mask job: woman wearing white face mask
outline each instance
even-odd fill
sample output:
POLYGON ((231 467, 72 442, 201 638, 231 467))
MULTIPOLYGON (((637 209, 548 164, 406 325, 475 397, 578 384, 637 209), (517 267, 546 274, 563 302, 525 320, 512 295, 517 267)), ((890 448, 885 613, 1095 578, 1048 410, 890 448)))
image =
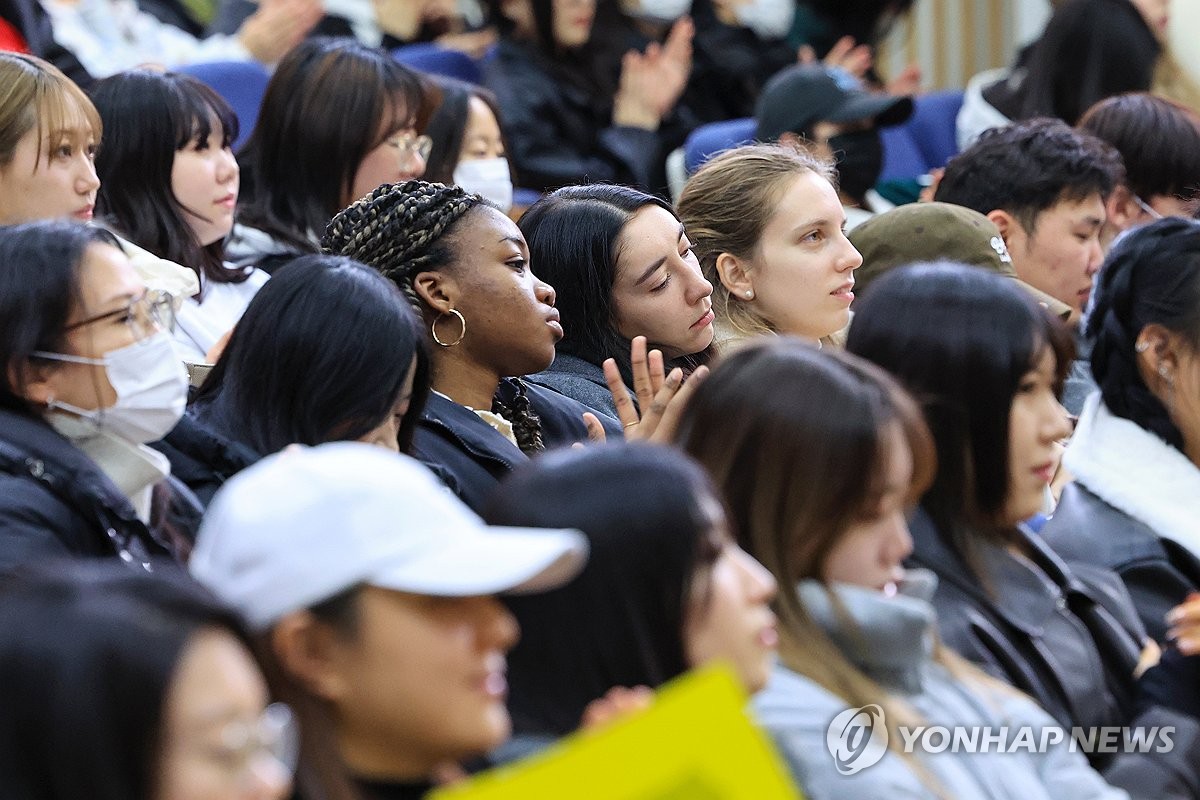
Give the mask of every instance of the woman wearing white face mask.
POLYGON ((181 553, 170 531, 193 520, 175 518, 160 531, 150 521, 164 505, 153 490, 168 477, 167 459, 144 445, 165 435, 177 423, 186 402, 187 377, 169 333, 172 310, 169 297, 146 290, 112 236, 105 231, 69 223, 39 222, 0 230, 0 482, 0 571, 52 555, 116 556, 149 569, 152 558, 181 553))
POLYGON ((425 105, 420 116, 428 119, 421 132, 432 140, 432 148, 426 163, 424 178, 429 181, 457 185, 469 193, 479 194, 507 213, 513 206, 513 171, 508 159, 504 134, 499 123, 499 113, 495 96, 484 88, 449 78, 436 78, 424 87, 425 105))

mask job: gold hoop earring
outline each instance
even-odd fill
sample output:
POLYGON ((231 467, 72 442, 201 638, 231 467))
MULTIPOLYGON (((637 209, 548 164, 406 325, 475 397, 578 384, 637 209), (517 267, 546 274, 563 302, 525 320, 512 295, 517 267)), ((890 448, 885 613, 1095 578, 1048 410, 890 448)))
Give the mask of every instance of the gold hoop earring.
POLYGON ((431 326, 431 333, 433 339, 439 346, 448 348, 460 344, 466 333, 466 323, 462 313, 452 307, 449 311, 439 315, 434 321, 431 326), (451 342, 445 342, 440 339, 436 330, 436 325, 443 317, 449 315, 455 316, 459 320, 461 327, 461 332, 457 339, 451 342))

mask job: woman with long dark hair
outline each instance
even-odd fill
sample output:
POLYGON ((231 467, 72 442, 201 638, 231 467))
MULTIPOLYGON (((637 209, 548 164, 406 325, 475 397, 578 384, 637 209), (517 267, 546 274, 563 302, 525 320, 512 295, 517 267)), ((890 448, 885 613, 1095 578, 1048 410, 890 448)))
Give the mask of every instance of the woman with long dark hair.
POLYGON ((556 357, 549 369, 529 378, 614 418, 619 415, 602 366, 612 358, 625 387, 634 387, 631 359, 631 341, 640 336, 663 355, 665 371, 680 366, 688 373, 709 360, 714 335, 711 296, 713 288, 702 273, 682 223, 668 203, 637 190, 621 186, 591 185, 562 188, 536 202, 520 219, 519 226, 529 244, 531 261, 556 290, 556 306, 561 311, 564 336, 556 345, 556 357))
POLYGON ((190 362, 204 362, 215 345, 233 327, 268 275, 260 270, 233 267, 224 261, 224 242, 233 227, 239 187, 239 168, 230 145, 237 135, 238 120, 228 103, 202 82, 188 75, 147 71, 120 73, 97 83, 91 94, 110 136, 95 160, 102 187, 97 196, 97 213, 134 244, 154 254, 194 270, 200 289, 196 296, 185 298, 177 315, 175 334, 181 355, 190 362))
POLYGON ((319 253, 321 236, 333 215, 380 185, 422 176, 431 143, 416 133, 415 121, 422 97, 418 76, 385 53, 351 39, 319 38, 307 40, 289 53, 279 64, 266 90, 255 129, 238 154, 243 168, 243 202, 229 251, 236 264, 257 266, 269 272, 298 255, 319 253))
POLYGON ((429 356, 424 333, 410 306, 393 284, 369 268, 344 257, 303 256, 285 267, 255 297, 179 426, 157 447, 170 457, 174 472, 206 503, 228 477, 267 455, 293 444, 313 446, 328 441, 364 441, 407 453, 428 392, 429 356))
POLYGON ((590 544, 588 564, 573 582, 544 594, 506 599, 524 634, 509 655, 510 708, 516 735, 528 737, 562 736, 578 727, 588 704, 614 687, 657 687, 689 669, 720 659, 727 661, 748 693, 758 691, 766 681, 777 636, 769 604, 776 591, 775 581, 735 543, 724 510, 703 470, 679 452, 659 446, 632 443, 554 453, 514 473, 496 492, 484 515, 491 524, 544 528, 574 527, 585 534, 590 544))
MULTIPOLYGON (((910 523, 914 544, 911 562, 934 572, 940 581, 934 598, 941 633, 950 646, 1033 697, 1064 727, 1179 725, 1200 730, 1200 720, 1143 701, 1138 677, 1157 654, 1118 575, 1108 570, 1063 559, 1022 523, 1040 510, 1056 462, 1058 442, 1071 432, 1067 416, 1058 399, 1073 347, 1063 324, 1005 278, 953 264, 906 267, 881 277, 858 308, 846 349, 891 371, 919 399, 936 444, 939 471, 910 523)), ((1153 797, 1161 794, 1129 780, 1125 767, 1135 754, 1091 752, 1092 763, 1122 785, 1153 797)), ((1196 781, 1196 757, 1185 747, 1154 755, 1162 781, 1174 770, 1196 781)), ((1174 687, 1174 709, 1193 701, 1196 688, 1182 683, 1174 687)))

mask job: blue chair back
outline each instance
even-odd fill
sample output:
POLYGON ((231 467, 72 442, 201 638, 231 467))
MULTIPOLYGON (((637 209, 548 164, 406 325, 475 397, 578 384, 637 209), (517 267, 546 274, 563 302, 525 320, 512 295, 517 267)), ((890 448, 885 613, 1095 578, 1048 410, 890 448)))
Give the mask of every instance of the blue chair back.
POLYGON ((685 167, 688 174, 692 174, 710 158, 720 152, 754 141, 756 126, 754 118, 750 117, 706 124, 698 127, 689 135, 684 145, 685 157, 685 167))
POLYGON ((217 62, 200 63, 179 67, 178 72, 193 76, 207 85, 228 102, 239 120, 239 135, 232 145, 235 152, 244 142, 256 124, 263 95, 269 80, 269 75, 265 68, 256 62, 223 61, 217 62))
POLYGON ((392 57, 406 66, 425 73, 453 78, 475 84, 480 84, 482 80, 482 71, 480 65, 469 56, 460 51, 444 48, 432 43, 418 43, 397 48, 392 51, 392 57))

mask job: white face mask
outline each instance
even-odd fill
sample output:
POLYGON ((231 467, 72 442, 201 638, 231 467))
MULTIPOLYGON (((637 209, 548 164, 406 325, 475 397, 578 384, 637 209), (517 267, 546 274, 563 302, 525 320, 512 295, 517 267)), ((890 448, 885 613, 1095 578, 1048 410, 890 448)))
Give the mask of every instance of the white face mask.
POLYGON ((75 440, 106 432, 136 444, 142 444, 159 440, 177 424, 186 406, 188 379, 186 370, 175 350, 173 337, 164 330, 144 340, 110 352, 101 359, 42 352, 32 354, 46 359, 103 366, 109 381, 117 394, 117 401, 108 408, 90 410, 53 400, 48 405, 47 421, 66 438, 75 440))
POLYGON ((507 212, 511 209, 513 201, 513 188, 509 163, 504 156, 486 159, 460 160, 453 173, 452 179, 455 185, 470 193, 476 193, 498 206, 501 210, 507 212))
POLYGON ((688 13, 692 5, 692 0, 640 0, 638 8, 630 12, 633 17, 656 22, 672 22, 688 13))
POLYGON ((795 0, 750 0, 735 8, 735 16, 741 25, 750 29, 762 39, 780 39, 787 35, 791 29, 794 19, 796 9, 795 0))

